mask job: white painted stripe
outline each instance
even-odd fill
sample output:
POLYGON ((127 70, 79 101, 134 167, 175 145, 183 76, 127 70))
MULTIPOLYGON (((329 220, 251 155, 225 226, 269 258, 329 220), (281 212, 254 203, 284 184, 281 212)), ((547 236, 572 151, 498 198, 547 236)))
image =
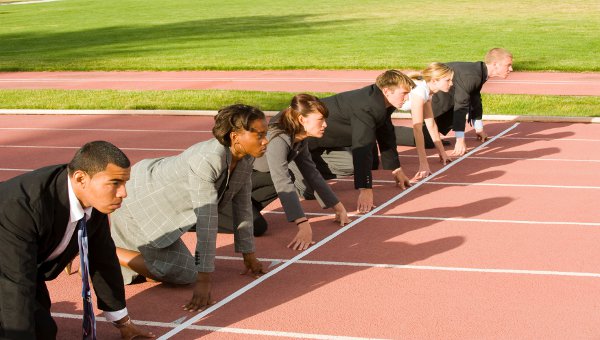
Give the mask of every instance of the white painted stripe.
MULTIPOLYGON (((107 77, 91 79, 76 77, 36 78, 0 78, 0 83, 41 83, 66 82, 87 83, 92 82, 101 83, 105 82, 128 83, 143 83, 147 82, 158 83, 180 82, 184 83, 189 82, 195 83, 221 81, 238 82, 242 83, 249 82, 259 82, 263 83, 276 82, 309 82, 332 83, 372 83, 374 79, 368 78, 343 78, 321 77, 296 77, 292 76, 286 77, 269 78, 259 77, 251 77, 237 78, 228 76, 218 77, 219 76, 203 77, 198 76, 191 78, 158 78, 146 77, 134 78, 112 77, 107 77)), ((597 81, 591 80, 546 80, 542 81, 538 80, 489 80, 488 83, 493 84, 519 84, 542 85, 576 85, 597 84, 597 81)), ((55 0, 39 0, 36 2, 45 1, 57 1, 55 0)))
MULTIPOLYGON (((159 109, 153 110, 97 110, 75 109, 0 109, 0 115, 4 114, 5 115, 138 115, 136 116, 144 115, 157 116, 155 115, 166 116, 215 116, 218 112, 215 110, 163 110, 159 109)), ((267 115, 275 115, 278 111, 263 111, 267 115)))
POLYGON ((35 170, 33 169, 25 169, 9 168, 0 168, 0 171, 18 171, 27 172, 35 170))
MULTIPOLYGON (((506 157, 495 157, 477 156, 473 156, 468 159, 496 160, 511 160, 534 161, 546 161, 569 162, 579 162, 600 163, 600 160, 588 159, 568 159, 546 158, 528 158, 506 157)), ((37 148, 54 149, 52 148, 61 149, 78 149, 82 146, 41 146, 19 145, 0 145, 0 147, 7 148, 37 148)), ((174 149, 152 148, 133 148, 119 147, 123 150, 142 151, 183 151, 186 149, 174 149)), ((415 155, 404 155, 400 154, 399 157, 410 158, 415 158, 419 156, 415 155)), ((434 155, 435 156, 427 156, 430 157, 438 157, 434 155)), ((478 151, 481 149, 477 149, 478 151)))
POLYGON ((19 131, 23 130, 40 131, 90 131, 113 132, 149 132, 172 133, 213 133, 209 130, 153 130, 131 129, 103 129, 81 128, 37 128, 15 127, 0 127, 0 130, 14 130, 19 131))
POLYGON ((223 306, 266 280, 314 251, 338 236, 379 211, 410 193, 424 183, 459 163, 466 158, 494 141, 506 133, 517 127, 520 123, 516 123, 499 134, 477 147, 460 158, 448 164, 424 180, 414 185, 382 204, 370 212, 361 216, 357 219, 333 233, 297 255, 287 262, 268 272, 259 278, 253 281, 222 300, 206 309, 181 325, 162 336, 158 339, 167 339, 180 332, 193 323, 223 306))
POLYGON ((377 215, 371 217, 382 218, 402 219, 419 220, 426 220, 449 221, 467 222, 486 223, 501 223, 520 224, 543 225, 564 225, 587 226, 600 226, 600 222, 585 222, 563 221, 542 221, 520 220, 511 220, 489 219, 465 218, 455 218, 437 217, 423 216, 391 215, 377 215))
POLYGON ((532 158, 510 157, 495 157, 479 156, 471 157, 471 159, 494 160, 512 160, 535 161, 546 161, 569 162, 583 162, 600 163, 600 160, 592 159, 572 159, 550 158, 532 158))
POLYGON ((61 1, 59 0, 34 0, 30 1, 13 2, 5 3, 0 3, 0 5, 20 5, 33 4, 50 2, 61 1))
MULTIPOLYGON (((462 182, 444 182, 438 181, 436 182, 427 182, 426 185, 435 185, 458 186, 483 186, 506 187, 521 187, 544 188, 573 189, 600 189, 600 186, 567 186, 563 185, 527 184, 496 183, 484 183, 462 182)), ((332 179, 328 182, 353 182, 353 179, 342 178, 338 179, 332 179)), ((378 183, 396 183, 391 180, 374 180, 371 182, 378 183)))
MULTIPOLYGON (((0 127, 0 130, 12 130, 19 131, 23 130, 40 131, 86 131, 131 132, 153 132, 176 133, 212 133, 212 130, 162 130, 150 129, 146 130, 136 129, 109 129, 69 128, 55 128, 33 127, 0 127)), ((505 136, 501 139, 528 140, 559 141, 588 142, 600 142, 600 139, 582 138, 551 138, 545 137, 515 137, 505 136)), ((467 139, 477 139, 477 137, 467 137, 467 139)))
MULTIPOLYGON (((582 162, 599 163, 600 160, 592 159, 572 159, 550 158, 533 158, 511 157, 498 157, 478 156, 469 157, 470 160, 474 159, 489 160, 507 160, 530 161, 545 161, 568 162, 582 162)), ((406 158, 417 158, 419 155, 407 154, 409 155, 403 154, 399 154, 399 157, 406 158)), ((437 155, 431 155, 427 158, 437 158, 437 155)))
MULTIPOLYGON (((553 141, 572 141, 591 142, 600 142, 600 139, 596 139, 574 138, 553 138, 533 137, 504 137, 501 139, 512 140, 532 140, 553 141)), ((478 137, 467 137, 470 139, 475 139, 478 137)))
MULTIPOLYGON (((163 110, 159 109, 155 110, 95 110, 73 109, 58 109, 54 110, 48 109, 0 109, 0 115, 98 115, 159 115, 163 116, 167 115, 188 116, 214 116, 218 112, 215 110, 163 110)), ((513 115, 503 115, 483 114, 483 121, 520 122, 536 122, 559 123, 600 123, 600 117, 571 117, 549 116, 538 114, 532 114, 527 116, 513 115)), ((411 119, 410 114, 401 112, 394 112, 391 117, 394 119, 411 119)), ((274 116, 279 111, 263 111, 267 117, 274 116)))
POLYGON ((542 184, 538 185, 534 184, 521 184, 499 183, 471 183, 449 182, 428 182, 427 185, 437 185, 460 186, 483 186, 506 187, 518 187, 541 188, 546 188, 569 189, 600 189, 600 186, 577 186, 555 185, 546 185, 542 184))
MULTIPOLYGON (((376 340, 373 338, 368 338, 330 335, 279 331, 272 331, 226 327, 192 325, 186 328, 201 331, 253 335, 261 335, 277 337, 285 337, 303 339, 316 339, 351 340, 366 340, 371 339, 376 340)), ((178 327, 179 323, 158 322, 154 321, 136 320, 132 320, 134 324, 152 327, 173 328, 178 327)), ((81 320, 83 316, 78 314, 58 313, 54 312, 50 314, 55 318, 60 318, 81 320)), ((96 321, 104 322, 108 322, 105 317, 96 316, 96 321)))
MULTIPOLYGON (((82 146, 37 146, 15 145, 0 145, 0 147, 5 148, 22 148, 45 149, 78 149, 82 146)), ((122 150, 143 151, 183 151, 186 149, 173 149, 151 148, 136 148, 118 147, 122 150)))
POLYGON ((535 114, 531 114, 526 116, 514 115, 483 115, 483 121, 504 121, 527 122, 535 122, 558 123, 600 123, 600 117, 568 117, 552 116, 548 116, 541 114, 535 114))
POLYGON ((256 82, 260 83, 281 82, 308 82, 331 83, 372 83, 373 79, 357 79, 348 78, 344 79, 338 78, 334 79, 330 78, 302 78, 298 77, 282 78, 241 78, 223 77, 181 78, 183 79, 175 78, 116 78, 107 77, 103 78, 90 79, 74 78, 39 78, 33 79, 9 78, 0 78, 0 83, 15 83, 19 84, 36 83, 62 83, 66 82, 73 83, 104 83, 108 82, 113 83, 199 83, 206 82, 223 81, 243 83, 252 83, 256 82))
POLYGON ((520 84, 543 85, 570 85, 591 84, 597 84, 597 81, 589 80, 548 80, 544 81, 534 80, 490 80, 486 83, 503 84, 520 84))
MULTIPOLYGON (((600 226, 600 222, 585 222, 563 221, 543 221, 521 220, 510 220, 488 219, 466 218, 439 217, 425 216, 394 215, 373 215, 369 217, 377 218, 394 219, 417 220, 451 221, 465 222, 488 223, 524 224, 539 225, 565 225, 588 226, 600 226)), ((329 216, 332 214, 324 213, 315 213, 305 212, 305 215, 314 216, 329 216)), ((276 214, 278 215, 285 213, 281 211, 267 211, 263 210, 262 212, 266 214, 276 214)), ((355 214, 348 214, 348 216, 357 217, 362 216, 355 214)))
MULTIPOLYGON (((583 277, 587 277, 600 278, 600 273, 586 272, 569 272, 559 271, 537 270, 504 269, 494 268, 481 268, 459 267, 437 266, 409 265, 382 264, 378 263, 343 262, 333 261, 300 260, 295 263, 301 264, 318 265, 341 266, 360 267, 379 268, 402 269, 422 270, 443 271, 468 272, 491 273, 530 275, 560 276, 583 277)), ((230 260, 243 261, 242 257, 222 256, 215 256, 220 260, 230 260)), ((286 259, 259 258, 260 261, 286 262, 286 259)))

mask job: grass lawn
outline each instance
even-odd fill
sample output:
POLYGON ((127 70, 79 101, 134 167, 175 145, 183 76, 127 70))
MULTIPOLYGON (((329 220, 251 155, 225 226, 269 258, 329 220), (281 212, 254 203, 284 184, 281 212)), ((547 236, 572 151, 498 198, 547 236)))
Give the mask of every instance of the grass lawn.
MULTIPOLYGON (((144 91, 91 90, 0 90, 0 109, 103 109, 152 110, 156 109, 185 110, 216 110, 224 106, 236 103, 243 103, 256 106, 266 111, 278 111, 288 106, 291 99, 294 94, 285 92, 207 90, 144 91)), ((555 96, 483 94, 484 114, 491 114, 534 115, 584 117, 600 116, 600 96, 555 96)), ((332 93, 312 93, 320 97, 324 97, 332 93)))
POLYGON ((600 49, 600 2, 596 0, 508 0, 500 2, 475 0, 414 0, 392 1, 356 0, 305 0, 299 1, 259 0, 255 1, 233 0, 225 2, 218 0, 64 0, 37 4, 0 6, 0 71, 31 70, 179 70, 224 69, 383 69, 388 68, 419 69, 432 61, 480 60, 489 48, 499 46, 511 50, 515 56, 515 70, 600 71, 597 54, 600 49))

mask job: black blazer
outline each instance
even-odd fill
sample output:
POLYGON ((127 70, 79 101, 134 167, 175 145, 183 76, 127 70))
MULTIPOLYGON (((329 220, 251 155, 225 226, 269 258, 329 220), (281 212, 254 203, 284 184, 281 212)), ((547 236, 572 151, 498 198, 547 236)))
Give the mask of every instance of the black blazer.
POLYGON ((446 64, 454 70, 453 83, 453 88, 447 93, 441 91, 433 95, 432 100, 432 108, 440 132, 445 135, 451 130, 458 131, 464 131, 466 125, 467 117, 470 124, 475 120, 481 120, 483 111, 481 96, 481 89, 487 78, 487 68, 484 62, 451 62, 446 64))
MULTIPOLYGON (((75 231, 65 251, 52 261, 43 262, 59 244, 65 233, 70 215, 67 183, 68 177, 66 165, 44 167, 0 183, 0 308, 2 328, 35 334, 34 309, 36 298, 36 284, 56 278, 66 266, 78 253, 77 231, 75 231)), ((93 209, 91 217, 87 223, 89 244, 89 255, 90 275, 97 298, 99 309, 106 311, 116 311, 125 308, 124 286, 114 244, 110 235, 107 215, 93 209)), ((80 295, 79 291, 73 293, 80 295)))
POLYGON ((328 109, 327 127, 322 138, 310 138, 309 147, 313 150, 318 148, 331 149, 346 147, 350 147, 353 155, 354 179, 356 188, 372 188, 372 168, 376 168, 378 157, 375 147, 378 143, 383 169, 395 169, 400 167, 393 124, 391 120, 391 114, 395 111, 395 107, 386 108, 384 95, 377 85, 373 84, 360 89, 344 92, 325 98, 320 99, 328 109))

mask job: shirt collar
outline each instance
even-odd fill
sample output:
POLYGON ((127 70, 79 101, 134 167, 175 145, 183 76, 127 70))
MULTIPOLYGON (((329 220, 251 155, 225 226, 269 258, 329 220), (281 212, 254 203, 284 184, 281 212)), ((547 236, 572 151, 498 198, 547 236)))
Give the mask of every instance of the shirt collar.
POLYGON ((79 201, 74 192, 72 185, 70 176, 68 176, 68 188, 69 204, 70 214, 69 223, 77 222, 82 219, 85 213, 86 221, 89 220, 93 208, 91 207, 84 209, 81 205, 79 201))
POLYGON ((482 63, 482 71, 484 80, 486 80, 486 82, 489 78, 487 66, 485 63, 482 63))

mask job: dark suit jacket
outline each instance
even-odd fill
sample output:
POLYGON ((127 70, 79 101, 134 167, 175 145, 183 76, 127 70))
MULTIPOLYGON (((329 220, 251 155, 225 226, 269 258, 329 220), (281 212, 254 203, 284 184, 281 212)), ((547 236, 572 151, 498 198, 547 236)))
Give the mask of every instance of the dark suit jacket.
POLYGON ((446 64, 454 70, 453 83, 451 90, 447 93, 441 91, 433 95, 432 102, 432 109, 440 132, 445 135, 451 130, 458 131, 464 131, 466 126, 467 116, 471 125, 474 120, 481 120, 483 111, 480 91, 487 78, 487 68, 484 62, 451 62, 446 64))
POLYGON ((373 84, 360 89, 344 92, 320 100, 328 107, 327 127, 322 138, 310 138, 309 147, 313 150, 317 148, 332 149, 346 147, 351 147, 353 158, 355 188, 372 188, 372 176, 371 171, 378 156, 374 147, 378 144, 383 168, 392 170, 400 167, 396 144, 394 129, 391 119, 391 114, 395 111, 394 107, 386 108, 384 95, 377 85, 373 84))
MULTIPOLYGON (((70 261, 74 259, 78 253, 77 231, 75 231, 66 249, 56 258, 48 262, 43 262, 59 244, 65 233, 70 214, 67 182, 68 178, 66 165, 57 165, 43 168, 14 178, 0 184, 0 321, 5 331, 34 336, 35 325, 34 316, 34 309, 36 298, 36 285, 56 278, 70 261)), ((124 286, 114 244, 111 238, 107 216, 94 209, 90 219, 87 223, 89 243, 89 255, 90 275, 97 297, 99 309, 106 311, 116 311, 125 308, 124 286)), ((80 291, 75 291, 73 295, 80 296, 80 291)))

